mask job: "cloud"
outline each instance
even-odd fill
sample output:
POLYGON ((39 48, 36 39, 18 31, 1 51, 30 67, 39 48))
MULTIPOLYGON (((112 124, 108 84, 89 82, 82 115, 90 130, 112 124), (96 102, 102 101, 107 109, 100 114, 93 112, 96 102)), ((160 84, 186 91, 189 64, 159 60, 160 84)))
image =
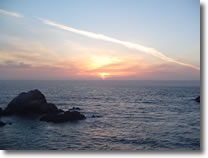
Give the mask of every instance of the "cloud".
POLYGON ((19 18, 24 16, 20 14, 19 13, 7 11, 2 9, 0 9, 0 14, 6 15, 9 16, 18 17, 19 18))
POLYGON ((29 64, 33 66, 46 65, 54 65, 54 63, 61 61, 62 61, 62 57, 57 54, 56 49, 55 49, 48 44, 42 43, 38 41, 33 41, 27 40, 20 38, 8 36, 4 38, 4 42, 2 44, 0 41, 0 63, 2 63, 2 61, 12 60, 16 62, 21 62, 23 61, 27 64, 29 64))
POLYGON ((7 68, 31 68, 32 66, 28 64, 26 64, 23 62, 15 62, 11 60, 6 60, 8 61, 4 61, 2 64, 0 63, 1 68, 4 68, 2 67, 7 68))
POLYGON ((153 48, 147 47, 143 45, 138 44, 126 41, 124 41, 114 38, 101 34, 99 34, 82 30, 77 29, 67 26, 60 24, 47 20, 39 18, 38 19, 40 20, 45 24, 53 26, 64 30, 68 31, 85 36, 90 38, 102 40, 114 43, 119 44, 128 48, 144 52, 144 53, 149 54, 153 56, 157 57, 165 61, 175 63, 183 66, 190 67, 196 70, 200 70, 200 67, 198 67, 194 65, 186 63, 179 61, 176 60, 165 55, 159 51, 153 48))
MULTIPOLYGON (((60 48, 55 46, 51 44, 38 41, 33 41, 20 38, 12 36, 7 36, 2 44, 0 40, 0 79, 76 79, 76 72, 82 71, 83 67, 80 61, 80 58, 76 59, 69 57, 66 55, 62 55, 60 48)), ((66 49, 68 51, 66 46, 62 49, 66 49)), ((64 45, 60 45, 61 49, 64 45)))

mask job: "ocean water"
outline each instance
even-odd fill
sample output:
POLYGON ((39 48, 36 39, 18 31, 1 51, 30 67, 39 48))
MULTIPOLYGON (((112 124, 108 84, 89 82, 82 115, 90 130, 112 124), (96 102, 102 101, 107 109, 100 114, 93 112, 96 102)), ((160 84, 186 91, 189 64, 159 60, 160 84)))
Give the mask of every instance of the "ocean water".
POLYGON ((83 110, 79 111, 85 115, 88 119, 75 122, 69 122, 57 124, 53 123, 41 122, 36 117, 26 118, 14 116, 10 117, 2 117, 1 120, 8 123, 12 123, 0 128, 0 149, 8 150, 21 149, 37 149, 48 150, 52 149, 63 150, 153 150, 200 150, 200 104, 192 100, 200 95, 200 81, 111 81, 105 80, 103 81, 0 81, 0 107, 5 108, 10 101, 21 92, 34 89, 38 89, 45 95, 48 102, 54 103, 60 108, 66 110, 73 107, 78 107, 83 110), (92 114, 98 117, 92 118, 92 114))

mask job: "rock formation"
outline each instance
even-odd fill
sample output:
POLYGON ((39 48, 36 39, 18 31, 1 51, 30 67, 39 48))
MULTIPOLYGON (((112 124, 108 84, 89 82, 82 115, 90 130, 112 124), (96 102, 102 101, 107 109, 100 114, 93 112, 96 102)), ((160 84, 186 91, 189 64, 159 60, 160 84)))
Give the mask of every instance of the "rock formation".
POLYGON ((33 113, 42 114, 47 113, 58 112, 58 108, 53 104, 51 103, 47 103, 45 96, 38 90, 31 90, 33 91, 25 92, 21 93, 11 101, 3 112, 4 115, 21 115, 33 113))
POLYGON ((200 97, 199 95, 196 99, 195 97, 195 101, 200 103, 200 97))
MULTIPOLYGON (((80 108, 76 107, 77 108, 74 107, 71 109, 65 112, 62 110, 57 108, 55 104, 51 103, 47 103, 45 96, 38 90, 32 90, 30 91, 21 93, 11 101, 5 109, 5 110, 0 109, 0 115, 1 113, 5 116, 16 115, 24 115, 37 114, 41 116, 40 121, 59 123, 63 122, 72 121, 82 120, 86 118, 84 115, 77 111, 75 110, 80 110, 80 108)), ((0 122, 0 125, 2 126, 5 124, 2 122, 0 122)))
POLYGON ((47 114, 45 115, 40 118, 40 121, 52 122, 56 123, 60 123, 70 121, 74 121, 86 119, 86 117, 82 114, 80 112, 74 111, 69 111, 71 110, 67 111, 63 113, 55 113, 47 114))

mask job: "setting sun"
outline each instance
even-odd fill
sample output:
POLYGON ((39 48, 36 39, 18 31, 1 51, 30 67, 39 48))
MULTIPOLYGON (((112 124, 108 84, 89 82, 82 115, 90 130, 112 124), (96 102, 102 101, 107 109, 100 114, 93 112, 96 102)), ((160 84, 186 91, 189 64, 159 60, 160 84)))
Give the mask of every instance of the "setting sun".
POLYGON ((113 74, 109 72, 108 71, 112 71, 110 67, 110 70, 109 69, 109 68, 107 69, 105 68, 114 64, 118 64, 123 61, 122 60, 116 57, 109 56, 105 56, 101 55, 103 56, 92 56, 90 62, 88 66, 88 68, 90 71, 94 71, 93 74, 97 76, 103 80, 108 76, 110 76, 113 74), (106 72, 102 72, 103 69, 105 69, 107 70, 103 70, 106 72))
POLYGON ((110 76, 112 74, 103 72, 102 73, 98 73, 99 77, 103 78, 101 79, 104 80, 105 80, 106 76, 110 76))

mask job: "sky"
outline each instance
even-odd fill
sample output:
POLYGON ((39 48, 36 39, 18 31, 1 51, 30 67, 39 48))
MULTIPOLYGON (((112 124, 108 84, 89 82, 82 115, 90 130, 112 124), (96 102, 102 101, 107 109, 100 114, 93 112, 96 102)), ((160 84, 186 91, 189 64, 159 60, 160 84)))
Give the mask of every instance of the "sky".
POLYGON ((98 0, 64 0, 60 1, 56 0, 0 0, 0 80, 88 80, 192 80, 200 80, 200 0, 98 0))

